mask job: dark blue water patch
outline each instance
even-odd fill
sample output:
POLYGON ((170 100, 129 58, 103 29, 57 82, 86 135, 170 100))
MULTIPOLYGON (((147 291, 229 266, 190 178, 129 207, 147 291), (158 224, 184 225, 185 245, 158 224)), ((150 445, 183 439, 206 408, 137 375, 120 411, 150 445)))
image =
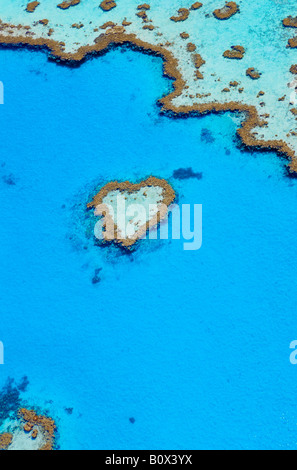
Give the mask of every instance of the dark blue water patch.
POLYGON ((97 285, 95 284, 99 284, 101 281, 101 277, 99 275, 102 270, 102 268, 98 268, 96 269, 95 270, 94 275, 92 279, 92 284, 97 285))
POLYGON ((16 415, 21 406, 21 393, 26 391, 29 384, 29 379, 25 376, 19 381, 21 382, 16 382, 15 379, 8 377, 6 384, 2 388, 0 392, 0 425, 8 418, 16 415))
POLYGON ((182 168, 175 170, 174 171, 172 176, 176 179, 182 180, 194 178, 200 180, 203 178, 203 173, 199 172, 194 172, 192 168, 190 167, 188 168, 182 168))
POLYGON ((2 179, 3 183, 4 183, 9 186, 15 186, 17 184, 16 177, 12 174, 8 174, 10 175, 6 175, 2 176, 2 179))
POLYGON ((204 128, 201 130, 201 134, 200 136, 201 142, 203 142, 207 144, 210 144, 215 142, 215 139, 213 135, 212 131, 206 128, 204 128))

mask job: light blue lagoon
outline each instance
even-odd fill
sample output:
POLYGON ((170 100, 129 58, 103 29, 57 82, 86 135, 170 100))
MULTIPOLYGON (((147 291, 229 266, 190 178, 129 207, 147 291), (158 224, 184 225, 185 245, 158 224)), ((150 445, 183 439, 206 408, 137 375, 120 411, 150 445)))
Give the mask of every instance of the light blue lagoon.
POLYGON ((2 387, 10 376, 18 382, 26 374, 30 383, 20 397, 23 403, 53 417, 58 424, 60 449, 254 449, 297 449, 297 367, 289 364, 290 342, 297 338, 296 301, 297 258, 296 225, 297 182, 286 175, 285 164, 276 154, 241 151, 235 136, 239 118, 230 114, 174 120, 160 115, 156 101, 171 89, 173 83, 162 77, 162 60, 130 50, 114 50, 77 68, 68 68, 49 61, 44 53, 1 49, 0 54, 0 76, 5 88, 5 105, 0 107, 1 270, 0 275, 1 316, 0 337, 5 349, 5 364, 0 366, 2 387), (151 175, 167 179, 176 191, 179 204, 203 204, 203 247, 198 251, 183 251, 183 241, 142 241, 130 257, 116 247, 106 248, 95 246, 92 229, 95 220, 85 207, 98 188, 112 180, 138 182, 151 175), (204 174, 202 179, 179 180, 172 177, 174 170, 189 167, 204 174), (91 282, 99 269, 101 282, 91 282))

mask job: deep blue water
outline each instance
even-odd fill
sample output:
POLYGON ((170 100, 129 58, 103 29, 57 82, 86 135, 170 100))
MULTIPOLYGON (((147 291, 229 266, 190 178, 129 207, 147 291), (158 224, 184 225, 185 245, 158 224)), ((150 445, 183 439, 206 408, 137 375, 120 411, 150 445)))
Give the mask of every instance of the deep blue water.
POLYGON ((48 62, 45 54, 37 52, 0 50, 0 77, 5 87, 5 105, 0 107, 0 182, 1 204, 0 284, 1 308, 0 337, 5 347, 5 365, 0 366, 0 385, 4 385, 8 376, 18 379, 27 374, 30 384, 22 399, 53 416, 59 427, 59 444, 62 449, 128 449, 297 448, 297 367, 289 363, 289 343, 297 338, 296 305, 297 254, 296 231, 297 183, 285 176, 284 163, 274 154, 241 152, 234 141, 236 126, 230 115, 174 120, 160 114, 155 102, 171 88, 171 83, 162 76, 162 60, 135 52, 118 50, 72 69, 48 62), (90 232, 91 221, 84 208, 96 186, 114 179, 140 181, 151 174, 168 179, 178 194, 180 203, 203 204, 203 245, 200 251, 183 251, 181 241, 144 241, 130 258, 115 249, 95 247, 90 232), (204 174, 202 179, 177 180, 171 177, 175 169, 189 167, 204 174), (100 284, 92 284, 95 268, 102 268, 100 284), (73 415, 66 414, 64 407, 73 409, 73 415), (200 138, 211 134, 213 139, 200 138))

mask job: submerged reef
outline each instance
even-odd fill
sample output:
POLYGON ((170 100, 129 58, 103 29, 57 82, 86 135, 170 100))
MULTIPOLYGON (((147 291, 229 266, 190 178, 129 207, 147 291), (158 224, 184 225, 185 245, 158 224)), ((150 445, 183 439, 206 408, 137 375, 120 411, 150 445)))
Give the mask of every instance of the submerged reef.
POLYGON ((1 10, 0 31, 0 42, 3 46, 14 47, 27 46, 50 50, 50 59, 69 66, 76 66, 83 63, 88 57, 101 55, 115 47, 124 46, 162 58, 164 63, 164 75, 173 81, 173 91, 159 101, 161 111, 169 116, 201 115, 224 112, 242 113, 244 120, 236 133, 247 148, 273 150, 289 159, 289 173, 294 174, 297 170, 297 121, 289 110, 291 92, 288 93, 288 74, 294 60, 285 48, 297 49, 297 37, 287 38, 285 29, 296 25, 295 0, 287 0, 286 4, 268 2, 264 5, 261 23, 261 37, 253 36, 254 46, 248 37, 255 28, 254 19, 258 17, 257 2, 252 3, 247 0, 241 0, 240 11, 237 2, 226 2, 224 6, 217 0, 210 0, 206 3, 184 4, 174 15, 170 16, 172 1, 164 0, 158 6, 147 3, 131 6, 126 3, 107 0, 95 5, 91 0, 84 0, 78 9, 68 7, 78 4, 76 0, 57 3, 58 8, 52 9, 44 2, 31 2, 28 13, 16 3, 1 10), (258 91, 254 89, 254 81, 261 76, 261 89, 265 91, 265 102, 259 100, 258 91), (227 37, 229 44, 235 44, 224 51, 227 37), (220 25, 217 20, 228 20, 232 23, 222 21, 220 25), (291 7, 293 16, 288 16, 291 7), (189 38, 188 45, 183 44, 189 38), (271 24, 276 25, 272 31, 271 24))
MULTIPOLYGON (((87 206, 88 209, 95 209, 95 215, 104 216, 102 223, 103 229, 102 238, 102 242, 114 242, 128 249, 144 236, 148 230, 156 226, 167 216, 168 208, 175 198, 175 193, 173 189, 166 180, 151 176, 140 183, 134 184, 127 181, 123 182, 113 181, 107 184, 94 196, 92 200, 87 206)), ((100 270, 95 273, 92 283, 100 282, 99 274, 100 270)))

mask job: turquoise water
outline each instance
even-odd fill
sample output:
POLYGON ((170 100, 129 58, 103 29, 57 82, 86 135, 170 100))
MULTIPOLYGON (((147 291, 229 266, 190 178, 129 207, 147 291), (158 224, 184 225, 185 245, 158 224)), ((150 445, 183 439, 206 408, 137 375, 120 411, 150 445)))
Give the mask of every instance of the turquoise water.
POLYGON ((175 120, 161 115, 155 101, 171 89, 171 82, 162 77, 162 60, 131 51, 114 50, 73 70, 47 61, 46 55, 39 52, 0 50, 0 69, 5 88, 5 105, 0 107, 1 268, 0 272, 1 308, 0 339, 5 346, 5 365, 0 366, 0 386, 4 385, 9 375, 17 381, 26 374, 30 383, 21 398, 24 403, 48 413, 56 420, 59 430, 58 446, 62 449, 147 449, 278 448, 295 449, 297 445, 297 369, 289 363, 289 343, 297 337, 295 284, 297 272, 296 215, 297 183, 286 176, 283 162, 273 153, 248 153, 240 150, 235 139, 236 124, 230 115, 175 120), (85 205, 97 187, 113 179, 139 181, 151 175, 168 179, 176 191, 180 203, 203 204, 203 245, 200 251, 182 251, 182 241, 143 241, 131 256, 124 255, 119 249, 96 247, 92 235, 92 216, 85 212, 85 205), (174 170, 189 167, 204 174, 202 179, 177 180, 172 177, 174 170), (95 270, 100 268, 101 283, 92 284, 95 270), (65 408, 73 408, 73 414, 66 413, 65 408))

